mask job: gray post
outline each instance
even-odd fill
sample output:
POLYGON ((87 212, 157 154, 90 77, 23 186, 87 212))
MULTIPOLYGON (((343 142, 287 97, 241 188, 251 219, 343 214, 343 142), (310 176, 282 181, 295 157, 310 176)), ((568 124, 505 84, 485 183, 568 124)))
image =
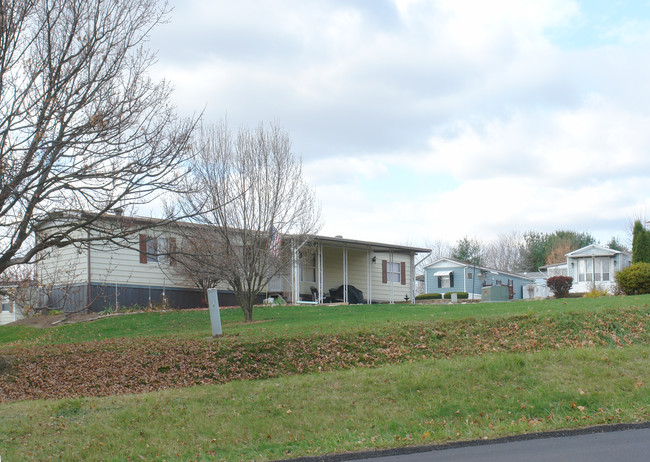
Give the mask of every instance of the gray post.
POLYGON ((208 289, 207 292, 212 330, 212 336, 222 336, 222 328, 221 324, 219 308, 218 293, 217 289, 213 288, 214 289, 208 289))

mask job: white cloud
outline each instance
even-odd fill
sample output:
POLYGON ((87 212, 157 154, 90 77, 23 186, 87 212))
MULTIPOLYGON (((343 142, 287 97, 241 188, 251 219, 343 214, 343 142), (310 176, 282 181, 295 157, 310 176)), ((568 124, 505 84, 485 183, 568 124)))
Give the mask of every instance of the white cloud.
POLYGON ((365 239, 418 242, 439 238, 454 241, 463 235, 488 236, 515 229, 549 231, 562 227, 608 234, 648 204, 650 133, 650 62, 647 55, 649 37, 633 18, 605 29, 619 42, 567 49, 552 35, 587 20, 584 2, 560 0, 501 1, 439 0, 406 0, 362 2, 285 0, 276 2, 177 1, 171 24, 160 27, 152 42, 161 48, 157 70, 176 86, 175 100, 184 113, 200 112, 207 104, 206 119, 216 120, 227 114, 232 126, 276 120, 292 134, 294 150, 304 158, 305 171, 323 203, 324 232, 365 239), (442 174, 454 179, 437 188, 442 174))
POLYGON ((407 157, 412 168, 434 172, 444 171, 459 179, 515 177, 520 179, 533 178, 544 178, 547 185, 575 188, 577 183, 606 181, 628 176, 650 176, 650 157, 645 154, 650 151, 650 133, 645 129, 650 123, 650 114, 630 112, 597 98, 576 110, 552 111, 518 111, 505 120, 498 118, 485 118, 461 122, 441 129, 439 135, 432 136, 429 141, 430 151, 407 157))
POLYGON ((355 183, 361 180, 376 180, 388 174, 388 166, 383 162, 370 158, 341 158, 334 157, 328 158, 312 160, 305 163, 303 168, 306 179, 312 184, 317 186, 324 185, 328 186, 335 185, 355 183))

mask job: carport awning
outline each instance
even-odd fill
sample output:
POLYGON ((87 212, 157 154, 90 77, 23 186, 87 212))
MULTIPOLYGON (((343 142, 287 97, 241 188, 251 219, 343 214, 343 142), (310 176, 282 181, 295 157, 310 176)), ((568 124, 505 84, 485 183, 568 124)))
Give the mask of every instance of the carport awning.
POLYGON ((434 277, 444 276, 448 276, 453 272, 451 271, 437 271, 439 272, 434 273, 434 277))

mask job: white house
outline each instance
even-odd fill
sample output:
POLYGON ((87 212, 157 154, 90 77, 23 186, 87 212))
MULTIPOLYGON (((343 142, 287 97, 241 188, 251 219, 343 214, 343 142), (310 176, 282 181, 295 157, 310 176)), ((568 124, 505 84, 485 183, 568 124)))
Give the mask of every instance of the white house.
POLYGON ((618 271, 632 264, 632 256, 630 252, 614 250, 600 245, 592 244, 567 254, 567 274, 573 278, 573 283, 572 292, 587 292, 593 288, 599 288, 613 293, 616 287, 616 281, 615 276, 618 271))
POLYGON ((614 250, 594 243, 566 254, 567 262, 546 266, 539 269, 546 271, 548 277, 557 276, 569 276, 573 278, 571 293, 583 293, 588 292, 594 288, 601 289, 613 293, 616 288, 615 274, 632 263, 632 256, 630 252, 614 250))
POLYGON ((7 324, 18 320, 24 318, 24 314, 32 301, 29 297, 33 294, 30 287, 24 287, 20 284, 16 283, 3 283, 2 288, 6 294, 0 296, 0 325, 7 324))
POLYGON ((7 324, 15 321, 19 319, 23 318, 22 312, 13 299, 6 295, 1 297, 0 318, 0 325, 7 324))

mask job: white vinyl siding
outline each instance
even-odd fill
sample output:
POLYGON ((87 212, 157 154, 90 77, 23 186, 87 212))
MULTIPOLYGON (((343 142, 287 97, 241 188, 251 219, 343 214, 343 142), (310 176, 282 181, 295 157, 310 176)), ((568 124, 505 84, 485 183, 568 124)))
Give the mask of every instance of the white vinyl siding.
POLYGON ((86 283, 88 275, 87 254, 87 246, 80 247, 68 246, 61 248, 56 248, 48 250, 44 258, 37 263, 36 268, 37 277, 39 285, 44 286, 67 285, 86 283))
MULTIPOLYGON (((368 282, 368 263, 370 267, 371 277, 372 301, 390 301, 390 284, 382 282, 382 260, 391 260, 388 252, 370 252, 366 250, 348 249, 348 284, 362 291, 365 299, 369 297, 368 282), (376 261, 371 261, 374 256, 376 261)), ((340 247, 329 247, 323 246, 323 293, 329 296, 329 290, 337 288, 343 284, 343 255, 344 249, 340 247)), ((396 282, 392 283, 394 301, 404 301, 406 296, 410 296, 411 266, 411 257, 407 254, 393 253, 393 262, 398 272, 396 282), (406 273, 405 284, 401 282, 401 265, 404 261, 406 273)), ((300 283, 300 294, 310 294, 310 287, 316 286, 316 282, 305 282, 300 283)), ((290 292, 290 276, 283 281, 284 291, 290 292)))
MULTIPOLYGON (((90 245, 90 259, 87 245, 79 249, 71 247, 53 251, 52 257, 39 263, 38 273, 40 281, 49 276, 48 281, 53 284, 67 283, 105 285, 121 285, 139 287, 195 288, 194 284, 180 276, 163 256, 172 237, 178 250, 182 250, 182 239, 163 228, 144 234, 144 243, 138 233, 120 245, 97 242, 90 245), (51 277, 64 274, 63 270, 67 270, 65 281, 51 277), (146 245, 155 236, 155 244, 146 245), (88 266, 90 260, 90 272, 88 266)), ((347 282, 363 292, 364 298, 371 296, 373 301, 389 301, 392 297, 394 301, 402 301, 411 296, 411 268, 413 263, 411 254, 395 252, 391 256, 389 252, 376 252, 360 247, 347 250, 347 282), (385 282, 382 277, 382 261, 392 264, 387 274, 393 282, 385 282), (367 285, 371 279, 371 291, 367 285), (402 275, 402 263, 405 270, 402 275)), ((328 294, 330 289, 336 289, 344 283, 343 255, 345 247, 323 244, 323 293, 328 294)), ((311 261, 303 264, 301 273, 300 294, 310 294, 310 288, 317 285, 318 277, 317 255, 311 261)), ((290 293, 291 287, 291 269, 287 268, 286 274, 275 278, 272 285, 274 291, 290 293)), ((226 282, 219 284, 218 289, 229 290, 226 282)))

